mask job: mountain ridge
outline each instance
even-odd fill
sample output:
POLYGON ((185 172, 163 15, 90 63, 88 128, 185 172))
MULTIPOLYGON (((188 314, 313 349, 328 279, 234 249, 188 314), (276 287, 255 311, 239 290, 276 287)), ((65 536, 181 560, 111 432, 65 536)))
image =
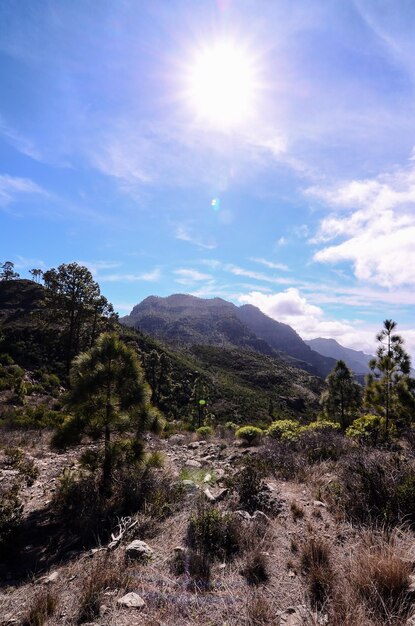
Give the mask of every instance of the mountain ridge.
POLYGON ((136 328, 170 344, 189 345, 234 346, 251 350, 283 360, 298 368, 324 378, 334 368, 335 360, 324 356, 311 349, 291 327, 267 316, 256 307, 249 305, 238 306, 221 298, 204 299, 185 294, 173 294, 166 297, 150 296, 134 306, 130 314, 120 319, 121 323, 136 328))

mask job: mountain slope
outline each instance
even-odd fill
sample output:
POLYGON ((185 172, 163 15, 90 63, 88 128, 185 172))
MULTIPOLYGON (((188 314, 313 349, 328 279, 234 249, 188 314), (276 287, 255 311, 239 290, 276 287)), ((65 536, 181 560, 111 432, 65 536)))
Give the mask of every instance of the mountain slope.
POLYGON ((326 338, 317 338, 315 339, 304 341, 309 347, 323 355, 338 360, 343 360, 347 365, 351 369, 357 374, 367 374, 369 370, 368 363, 372 357, 362 351, 359 351, 344 347, 335 340, 326 338))
POLYGON ((120 320, 124 324, 141 330, 157 338, 179 346, 207 345, 225 347, 235 347, 253 350, 261 354, 284 360, 299 368, 324 378, 335 365, 335 361, 312 350, 290 326, 278 322, 268 317, 257 308, 250 305, 237 306, 220 298, 204 299, 182 294, 175 294, 165 298, 150 296, 134 307, 130 314, 120 320))
MULTIPOLYGON (((311 415, 318 407, 318 400, 323 387, 321 380, 276 358, 273 349, 250 332, 233 314, 233 305, 220 300, 212 308, 232 312, 228 317, 222 313, 217 318, 217 335, 226 342, 226 337, 241 341, 239 348, 227 340, 226 346, 196 346, 192 348, 181 343, 174 348, 163 345, 158 341, 134 329, 121 325, 116 328, 123 340, 138 351, 149 382, 154 380, 154 352, 162 359, 163 365, 157 372, 158 406, 169 419, 187 419, 194 414, 195 406, 192 394, 196 379, 202 380, 206 390, 209 411, 219 422, 229 421, 261 423, 270 421, 270 406, 274 407, 275 415, 311 415), (253 349, 255 345, 263 349, 262 353, 253 349)), ((62 363, 56 357, 57 349, 62 341, 57 328, 46 328, 42 321, 43 286, 24 280, 0 281, 0 352, 12 356, 17 364, 29 370, 40 368, 60 375, 62 363)), ((188 333, 196 333, 199 339, 203 338, 203 331, 210 328, 209 313, 201 317, 201 326, 198 333, 189 326, 188 333)), ((184 321, 189 310, 180 322, 183 326, 178 337, 185 329, 184 321)), ((190 308, 194 305, 204 309, 199 302, 189 302, 190 308)), ((167 310, 164 320, 167 324, 170 314, 167 310)))

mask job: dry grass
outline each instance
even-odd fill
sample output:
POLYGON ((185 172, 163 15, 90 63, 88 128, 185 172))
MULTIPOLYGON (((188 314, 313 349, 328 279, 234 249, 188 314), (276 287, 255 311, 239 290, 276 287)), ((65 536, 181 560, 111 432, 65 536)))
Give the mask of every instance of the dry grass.
POLYGON ((22 619, 22 626, 42 626, 56 611, 58 600, 56 593, 47 589, 39 592, 32 600, 31 606, 22 619))
POLYGON ((307 590, 310 602, 313 608, 321 609, 328 600, 333 591, 334 575, 333 569, 331 563, 331 548, 327 542, 318 537, 309 536, 301 548, 300 560, 302 569, 305 575, 307 583, 307 590))
POLYGON ((107 553, 102 556, 95 557, 93 564, 89 568, 82 582, 82 593, 79 599, 79 604, 77 618, 79 624, 86 622, 95 620, 100 614, 100 608, 103 592, 106 590, 123 591, 127 589, 131 580, 128 567, 118 559, 114 558, 114 554, 107 553))
POLYGON ((361 546, 352 564, 350 574, 351 584, 372 613, 377 617, 400 616, 407 614, 411 604, 408 592, 410 583, 411 563, 403 559, 397 547, 388 543, 361 546))

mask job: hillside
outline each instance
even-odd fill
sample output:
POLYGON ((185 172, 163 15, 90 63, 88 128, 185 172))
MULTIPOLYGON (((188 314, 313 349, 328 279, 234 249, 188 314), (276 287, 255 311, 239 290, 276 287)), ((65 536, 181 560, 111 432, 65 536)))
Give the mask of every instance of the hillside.
MULTIPOLYGON (((168 346, 136 330, 121 325, 117 327, 123 339, 138 349, 149 382, 157 385, 156 403, 169 419, 190 419, 195 410, 192 392, 196 379, 201 378, 206 389, 209 413, 219 421, 234 421, 243 423, 248 421, 265 422, 271 419, 270 413, 289 415, 296 413, 305 416, 318 407, 318 401, 322 388, 322 381, 276 357, 277 353, 264 342, 255 337, 232 313, 233 305, 219 300, 220 309, 231 311, 227 319, 222 315, 217 317, 218 336, 235 338, 237 329, 239 345, 234 345, 229 340, 222 346, 189 346, 183 345, 168 346), (155 380, 152 353, 163 359, 155 380), (253 348, 256 344, 263 352, 253 348)), ((4 336, 0 347, 0 351, 11 355, 17 364, 29 370, 40 369, 57 374, 65 381, 64 365, 61 359, 59 328, 45 327, 42 317, 42 303, 44 288, 30 281, 17 280, 0 282, 0 328, 4 336)), ((203 344, 203 332, 194 335, 203 344)), ((211 324, 211 318, 207 316, 206 330, 211 324)), ((179 326, 186 323, 182 319, 179 326)))
POLYGON ((325 377, 334 366, 336 362, 312 350, 291 327, 273 320, 264 314, 257 308, 250 305, 237 306, 220 298, 204 299, 182 294, 176 294, 165 298, 150 296, 135 306, 129 315, 119 319, 122 323, 141 330, 173 345, 208 345, 224 347, 230 346, 248 349, 284 360, 299 368, 318 376, 325 377))
POLYGON ((315 338, 317 339, 307 340, 304 342, 313 350, 327 357, 330 357, 337 360, 343 360, 351 370, 353 370, 357 375, 362 374, 367 374, 369 371, 368 362, 372 357, 362 351, 359 351, 347 348, 339 344, 336 340, 327 338, 315 338))

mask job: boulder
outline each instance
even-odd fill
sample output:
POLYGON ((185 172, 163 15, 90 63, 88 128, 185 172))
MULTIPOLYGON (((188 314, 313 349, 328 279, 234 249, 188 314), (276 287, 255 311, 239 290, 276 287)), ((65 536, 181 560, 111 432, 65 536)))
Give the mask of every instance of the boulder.
POLYGON ((130 592, 123 596, 122 598, 118 599, 117 604, 124 607, 129 608, 133 608, 140 609, 145 606, 145 602, 141 596, 134 592, 130 592))
POLYGON ((154 553, 153 549, 146 543, 141 540, 133 540, 125 549, 125 553, 128 558, 137 560, 142 561, 148 561, 153 557, 154 553))

